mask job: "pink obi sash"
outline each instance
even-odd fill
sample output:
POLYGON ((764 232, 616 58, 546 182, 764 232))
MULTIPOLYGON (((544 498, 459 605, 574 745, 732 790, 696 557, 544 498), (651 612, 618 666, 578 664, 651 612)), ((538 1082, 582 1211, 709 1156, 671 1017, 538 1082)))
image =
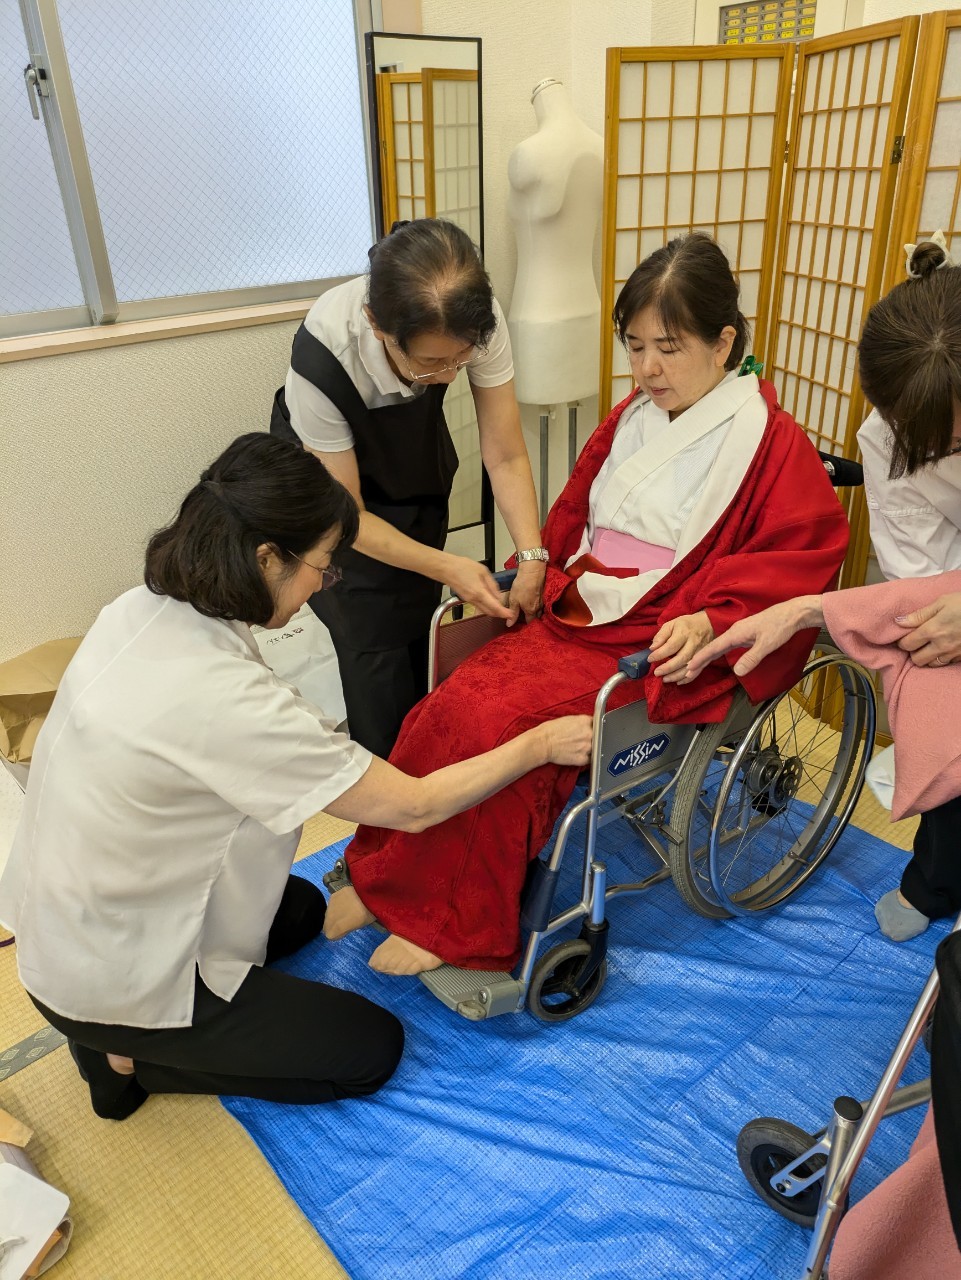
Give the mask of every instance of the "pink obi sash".
POLYGON ((659 546, 610 529, 596 528, 591 548, 591 555, 602 564, 609 568, 634 568, 642 572, 654 569, 667 569, 674 563, 675 549, 659 546))

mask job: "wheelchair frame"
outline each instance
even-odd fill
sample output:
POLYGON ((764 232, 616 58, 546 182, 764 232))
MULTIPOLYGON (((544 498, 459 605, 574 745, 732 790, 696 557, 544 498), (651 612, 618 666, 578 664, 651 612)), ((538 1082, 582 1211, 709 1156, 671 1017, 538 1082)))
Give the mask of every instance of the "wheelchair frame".
MULTIPOLYGON (((835 1099, 829 1125, 812 1136, 782 1120, 763 1117, 746 1124, 737 1139, 738 1160, 749 1183, 764 1202, 790 1220, 813 1228, 813 1235, 800 1280, 822 1280, 833 1242, 845 1209, 852 1181, 882 1119, 928 1102, 931 1096, 930 1077, 908 1086, 896 1087, 916 1043, 923 1037, 937 999, 940 978, 934 966, 871 1098, 862 1103, 847 1095, 835 1099)), ((951 932, 961 930, 960 914, 951 932)))
MULTIPOLYGON (((582 1011, 597 997, 606 977, 607 924, 605 904, 616 897, 638 894, 673 876, 686 902, 702 914, 716 918, 774 907, 804 882, 823 861, 848 822, 859 797, 874 741, 876 710, 873 685, 865 670, 840 653, 824 632, 818 646, 827 651, 807 664, 801 681, 818 671, 832 667, 840 673, 846 699, 842 734, 847 732, 847 753, 839 793, 850 784, 837 824, 832 830, 833 805, 816 809, 812 819, 815 854, 797 838, 778 864, 790 877, 786 888, 770 871, 771 887, 756 903, 747 890, 730 891, 722 873, 720 851, 725 847, 724 803, 714 807, 706 849, 690 857, 711 869, 700 885, 679 873, 687 855, 685 836, 667 820, 664 802, 682 778, 684 767, 695 757, 705 762, 698 783, 721 752, 730 751, 728 775, 733 778, 758 762, 749 750, 790 692, 753 706, 741 692, 722 725, 652 725, 641 701, 608 710, 610 695, 626 680, 635 680, 647 673, 647 651, 623 657, 595 700, 593 742, 587 795, 563 814, 549 857, 534 858, 520 921, 528 936, 517 973, 467 970, 446 965, 419 975, 424 985, 450 1008, 471 1021, 521 1011, 526 1004, 541 1021, 564 1021, 582 1011), (609 885, 606 864, 594 856, 598 830, 623 815, 660 866, 649 875, 629 883, 609 885), (552 915, 555 886, 574 823, 586 817, 580 901, 552 915), (540 942, 581 919, 580 936, 557 945, 537 961, 540 942), (640 795, 636 792, 674 768, 670 780, 640 795)), ((789 804, 797 787, 770 758, 748 803, 747 831, 760 827, 789 804)), ((504 628, 499 620, 474 616, 443 630, 448 634, 465 627, 468 641, 452 640, 457 662, 504 628)), ((445 665, 440 646, 441 625, 448 613, 464 607, 456 597, 444 601, 434 613, 430 635, 429 668, 431 689, 456 663, 445 665)), ((701 799, 697 790, 686 798, 692 820, 701 799)), ((496 575, 502 589, 513 579, 510 573, 496 575)), ((347 872, 334 870, 331 887, 347 872)), ((732 789, 721 787, 726 802, 732 789)))

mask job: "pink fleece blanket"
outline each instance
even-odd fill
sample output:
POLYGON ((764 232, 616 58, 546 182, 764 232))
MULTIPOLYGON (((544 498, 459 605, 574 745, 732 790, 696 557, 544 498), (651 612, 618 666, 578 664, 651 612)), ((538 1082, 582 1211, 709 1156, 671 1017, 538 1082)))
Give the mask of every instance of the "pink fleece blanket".
POLYGON ((841 1222, 830 1260, 830 1280, 961 1280, 961 1257, 952 1230, 935 1139, 933 1116, 930 1107, 907 1161, 865 1198, 854 1204, 841 1222))
POLYGON ((895 619, 912 613, 946 594, 961 591, 961 570, 926 578, 888 582, 827 594, 822 598, 826 626, 839 646, 854 659, 881 674, 895 746, 895 787, 891 821, 924 812, 961 794, 961 665, 916 667, 897 643, 908 631, 895 619))

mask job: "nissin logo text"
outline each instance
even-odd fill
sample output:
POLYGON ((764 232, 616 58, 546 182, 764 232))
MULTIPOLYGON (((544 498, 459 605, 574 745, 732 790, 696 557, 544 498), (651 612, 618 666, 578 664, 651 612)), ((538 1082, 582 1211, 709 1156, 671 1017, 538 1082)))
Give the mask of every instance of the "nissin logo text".
POLYGON ((621 751, 615 756, 607 767, 607 771, 615 778, 622 773, 636 768, 659 757, 666 749, 670 742, 670 737, 666 734, 661 734, 654 737, 647 739, 621 751))

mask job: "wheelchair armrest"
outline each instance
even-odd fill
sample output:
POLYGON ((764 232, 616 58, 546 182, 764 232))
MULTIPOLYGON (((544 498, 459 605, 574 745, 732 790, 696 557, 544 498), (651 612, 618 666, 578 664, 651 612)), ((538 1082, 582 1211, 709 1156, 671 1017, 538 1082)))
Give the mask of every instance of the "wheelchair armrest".
POLYGON ((618 671, 631 679, 637 679, 646 675, 649 669, 649 660, 650 650, 645 649, 621 658, 618 663, 618 671))
POLYGON ((506 569, 493 573, 494 579, 499 589, 503 591, 509 590, 513 583, 517 572, 516 568, 512 569, 506 569))

